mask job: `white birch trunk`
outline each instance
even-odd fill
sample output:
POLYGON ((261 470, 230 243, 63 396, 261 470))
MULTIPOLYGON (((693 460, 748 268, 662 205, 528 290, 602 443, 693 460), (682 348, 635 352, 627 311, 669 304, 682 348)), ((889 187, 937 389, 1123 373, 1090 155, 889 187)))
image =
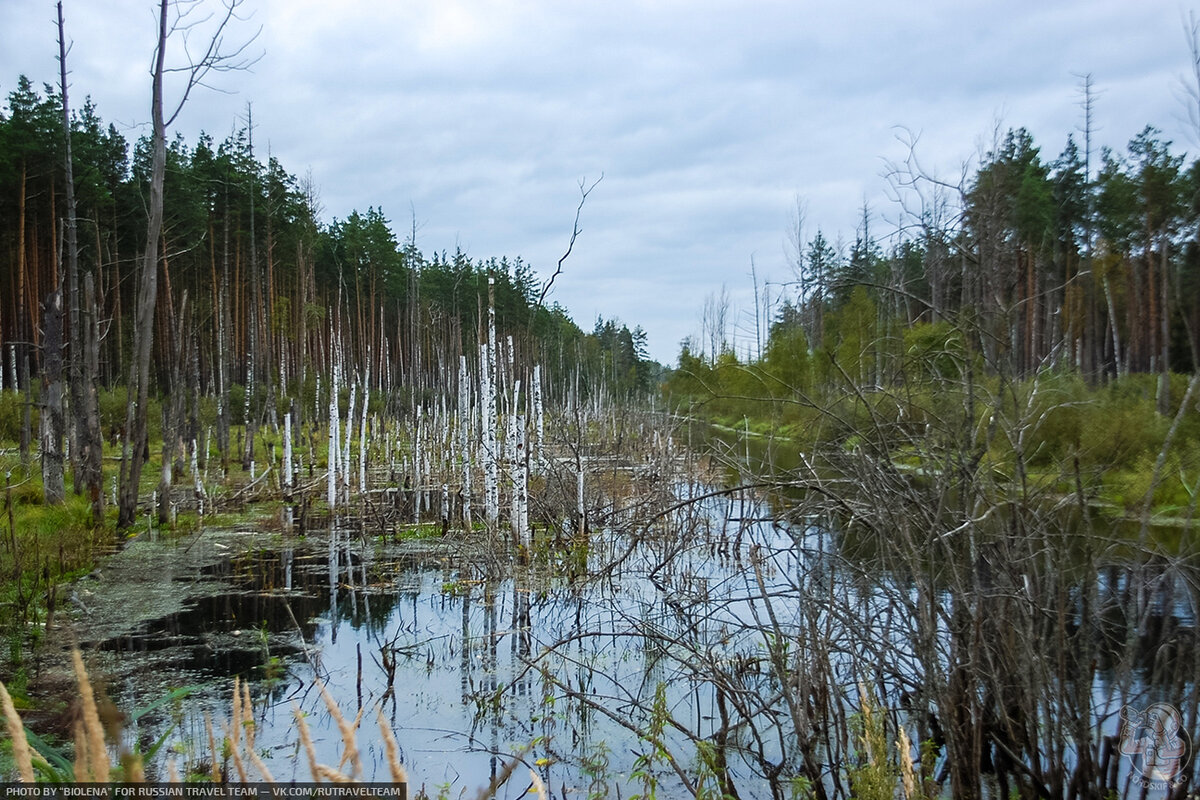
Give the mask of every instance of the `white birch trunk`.
POLYGON ((517 407, 516 403, 519 385, 515 381, 516 376, 515 367, 515 351, 513 341, 513 337, 510 335, 506 337, 507 350, 506 355, 506 361, 507 367, 505 385, 507 387, 512 387, 512 400, 507 410, 510 415, 517 415, 517 407))
POLYGON ((516 417, 513 427, 514 451, 514 460, 512 465, 513 491, 513 519, 512 523, 515 537, 518 542, 527 548, 530 543, 530 536, 528 520, 528 471, 525 435, 525 417, 521 415, 516 417))
POLYGON ((445 536, 449 526, 450 510, 449 489, 448 484, 443 483, 441 494, 441 516, 442 532, 445 536))
POLYGON ((586 533, 587 526, 586 521, 586 514, 584 494, 584 473, 582 463, 582 458, 577 463, 576 497, 577 503, 577 515, 579 527, 579 534, 582 538, 586 533))
POLYGON ((532 412, 534 416, 534 424, 536 439, 532 451, 533 462, 540 470, 543 463, 544 431, 544 417, 541 374, 541 367, 539 363, 533 367, 532 390, 532 412))
POLYGON ((327 498, 331 513, 337 505, 337 491, 338 457, 340 440, 339 421, 340 411, 338 407, 339 381, 339 367, 335 362, 330 389, 329 416, 329 439, 327 460, 328 464, 328 475, 327 498))
POLYGON ((505 422, 504 460, 507 466, 507 474, 509 485, 509 519, 514 535, 514 540, 519 542, 518 517, 518 500, 517 449, 518 443, 517 418, 514 414, 510 413, 505 422))
POLYGON ((514 382, 511 402, 509 408, 509 414, 507 419, 505 449, 505 458, 510 465, 517 461, 517 437, 518 413, 517 398, 519 394, 521 382, 519 380, 514 382))
POLYGON ((367 369, 362 408, 359 442, 359 483, 360 493, 366 494, 367 488, 367 442, 369 398, 370 366, 368 365, 367 369))
POLYGON ((278 362, 279 366, 279 385, 281 394, 287 394, 288 376, 287 367, 288 361, 285 344, 281 337, 279 344, 278 362))
POLYGON ((472 418, 470 408, 470 390, 466 356, 461 354, 459 370, 458 427, 460 465, 462 486, 461 495, 463 522, 468 531, 471 527, 471 510, 472 494, 470 444, 470 438, 472 418))
POLYGON ((416 415, 413 433, 412 455, 413 477, 413 524, 419 524, 422 498, 421 488, 423 481, 422 468, 423 462, 421 453, 422 449, 421 425, 423 410, 419 405, 416 410, 416 415))
POLYGON ((284 470, 284 493, 286 498, 290 498, 294 480, 293 469, 292 436, 292 421, 293 411, 290 407, 288 411, 284 416, 283 466, 284 470))
POLYGON ((425 446, 422 450, 422 473, 425 479, 423 486, 422 497, 424 505, 424 511, 428 514, 432 509, 432 504, 430 488, 430 484, 433 478, 432 461, 430 453, 431 448, 429 447, 430 439, 428 419, 423 428, 425 446))
POLYGON ((353 434, 353 425, 357 398, 356 394, 357 384, 352 382, 350 387, 349 403, 345 436, 342 445, 342 456, 339 461, 341 481, 339 485, 343 502, 348 502, 352 468, 351 455, 351 445, 353 434))
MULTIPOLYGON (((216 415, 222 430, 222 435, 226 441, 223 446, 228 450, 228 409, 224 408, 227 397, 226 352, 226 332, 224 304, 227 286, 223 284, 218 300, 217 371, 216 415)), ((228 459, 228 452, 222 452, 222 459, 228 459)))
POLYGON ((203 517, 205 510, 205 503, 206 495, 198 461, 198 442, 193 438, 192 443, 190 461, 190 469, 193 477, 194 487, 194 491, 197 502, 198 515, 203 517))
POLYGON ((494 278, 489 278, 488 329, 488 341, 481 354, 481 391, 485 397, 482 410, 484 434, 486 489, 486 504, 485 513, 489 528, 494 530, 499 518, 499 457, 497 437, 497 395, 494 377, 496 360, 495 301, 495 289, 494 278))
POLYGON ((246 382, 244 396, 244 423, 246 439, 246 452, 250 453, 252 445, 250 440, 252 436, 251 411, 251 406, 254 389, 254 325, 252 321, 249 333, 249 348, 247 353, 246 382))

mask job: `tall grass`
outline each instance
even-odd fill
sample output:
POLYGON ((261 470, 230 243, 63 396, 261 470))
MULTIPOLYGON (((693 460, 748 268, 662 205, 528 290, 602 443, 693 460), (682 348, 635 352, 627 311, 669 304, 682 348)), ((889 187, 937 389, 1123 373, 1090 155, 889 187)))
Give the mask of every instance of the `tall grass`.
MULTIPOLYGON (((12 748, 17 778, 22 782, 138 783, 147 781, 143 756, 122 746, 119 730, 107 738, 100 711, 81 653, 76 649, 71 655, 79 692, 78 718, 74 728, 73 760, 69 761, 62 754, 49 750, 41 739, 26 729, 5 686, 0 681, 0 706, 12 748), (115 751, 118 756, 115 763, 111 757, 115 751)), ((277 783, 255 747, 255 723, 249 685, 235 677, 230 719, 222 725, 225 736, 219 742, 213 734, 211 719, 206 719, 206 743, 212 769, 206 777, 216 784, 227 781, 277 783), (225 761, 232 762, 233 770, 221 769, 225 761)), ((357 733, 363 714, 348 722, 324 686, 317 684, 342 737, 343 757, 337 768, 319 763, 305 717, 297 709, 295 715, 299 735, 314 782, 353 783, 365 779, 357 742, 357 733), (351 769, 342 771, 348 762, 351 769)), ((400 759, 398 744, 381 711, 378 716, 391 783, 409 785, 409 776, 400 759)), ((549 797, 542 779, 530 769, 532 784, 540 800, 549 797)), ((494 782, 476 795, 481 800, 493 796, 502 783, 494 782)), ((167 766, 169 782, 181 781, 172 763, 167 766)), ((521 762, 517 757, 502 772, 510 776, 521 762)))

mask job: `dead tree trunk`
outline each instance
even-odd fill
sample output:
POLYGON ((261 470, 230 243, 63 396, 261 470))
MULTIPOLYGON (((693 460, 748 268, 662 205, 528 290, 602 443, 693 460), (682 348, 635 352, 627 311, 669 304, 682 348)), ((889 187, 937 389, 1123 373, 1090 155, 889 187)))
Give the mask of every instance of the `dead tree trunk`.
MULTIPOLYGON (((65 34, 62 2, 57 3, 59 40, 60 86, 64 139, 64 175, 66 210, 64 254, 68 292, 69 391, 70 407, 74 420, 70 449, 74 490, 77 495, 86 488, 93 507, 93 521, 97 524, 103 523, 102 462, 102 444, 99 421, 98 397, 95 386, 98 380, 98 341, 93 341, 92 323, 85 325, 80 303, 78 252, 78 231, 73 172, 73 162, 67 76, 65 34)), ((89 319, 94 319, 93 290, 90 271, 85 279, 86 287, 84 303, 88 306, 89 319)))
POLYGON ((93 276, 90 271, 84 274, 84 304, 87 311, 86 325, 83 332, 84 355, 83 360, 83 370, 85 377, 83 384, 83 406, 75 412, 85 418, 80 457, 83 483, 87 490, 92 510, 92 517, 94 525, 102 525, 105 516, 103 487, 102 442, 97 384, 99 380, 99 351, 100 335, 93 276))
POLYGON ((78 254, 76 208, 73 180, 73 163, 71 145, 71 126, 69 110, 64 23, 62 3, 57 2, 60 73, 60 88, 64 146, 64 183, 66 211, 63 263, 68 291, 68 321, 70 406, 75 416, 75 423, 71 436, 72 447, 70 448, 74 489, 77 494, 82 491, 83 477, 80 467, 84 460, 80 444, 86 437, 86 417, 81 412, 83 408, 83 384, 78 271, 78 254))
POLYGON ((190 338, 190 328, 188 320, 187 294, 185 290, 181 305, 179 320, 171 318, 172 358, 171 382, 162 411, 163 418, 162 435, 162 458, 158 496, 158 521, 161 526, 171 522, 171 495, 177 458, 181 451, 182 433, 184 424, 186 395, 184 370, 187 364, 187 344, 190 338))
POLYGON ((64 402, 62 339, 62 295, 57 289, 46 298, 43 313, 43 362, 40 428, 42 471, 45 503, 49 505, 61 505, 65 499, 63 438, 64 430, 64 402))
POLYGON ((223 230, 222 272, 218 299, 217 362, 217 438, 223 474, 228 472, 230 433, 230 414, 229 337, 232 323, 230 317, 229 219, 228 187, 226 183, 223 230))
POLYGON ((224 28, 235 15, 241 0, 228 0, 202 55, 188 58, 188 66, 182 70, 187 76, 180 99, 169 117, 164 114, 163 79, 167 70, 165 56, 167 40, 171 32, 178 29, 191 33, 197 23, 186 19, 192 8, 177 8, 175 23, 169 24, 170 0, 160 0, 157 42, 154 61, 152 91, 152 150, 146 238, 141 263, 137 304, 134 315, 133 353, 127 390, 129 399, 121 467, 118 529, 130 527, 136 518, 141 472, 146 459, 150 360, 157 293, 158 255, 163 216, 163 190, 166 154, 166 129, 180 113, 192 89, 203 83, 210 70, 227 71, 246 68, 253 60, 235 61, 241 57, 249 42, 229 52, 222 52, 224 28))
MULTIPOLYGON (((247 108, 248 151, 250 159, 249 216, 249 281, 251 288, 251 308, 248 317, 248 344, 244 404, 244 420, 245 438, 242 459, 243 471, 249 471, 255 459, 254 445, 258 418, 254 405, 254 395, 257 387, 256 372, 262 369, 260 354, 263 350, 260 340, 263 327, 263 294, 257 258, 255 196, 258 190, 256 181, 257 165, 254 159, 252 108, 247 108)), ((269 347, 265 352, 270 353, 269 347)))
POLYGON ((29 466, 31 439, 31 411, 32 395, 29 380, 29 347, 31 338, 26 320, 27 315, 25 302, 26 290, 26 197, 27 168, 23 159, 19 184, 17 254, 17 340, 20 352, 18 360, 20 365, 20 374, 16 385, 25 390, 26 399, 23 408, 19 445, 20 458, 23 469, 27 470, 29 466))
POLYGON ((166 153, 166 127, 163 109, 163 82, 168 24, 168 1, 160 0, 159 31, 153 74, 152 115, 153 121, 151 170, 148 209, 147 234, 142 259, 138 296, 134 319, 133 357, 129 376, 125 439, 122 453, 118 525, 120 529, 130 527, 136 519, 140 480, 147 446, 147 435, 150 361, 153 339, 153 326, 157 296, 158 253, 163 213, 163 193, 166 153))

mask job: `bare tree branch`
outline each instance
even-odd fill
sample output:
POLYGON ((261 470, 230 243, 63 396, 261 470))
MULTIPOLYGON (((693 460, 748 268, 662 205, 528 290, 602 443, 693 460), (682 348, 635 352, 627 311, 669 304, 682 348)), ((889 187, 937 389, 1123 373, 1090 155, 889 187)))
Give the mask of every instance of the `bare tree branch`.
POLYGON ((563 272, 563 265, 571 253, 577 238, 583 232, 579 226, 582 210, 587 199, 591 192, 603 179, 603 172, 600 177, 589 186, 584 178, 580 180, 579 185, 581 195, 567 249, 557 262, 556 270, 548 280, 544 283, 536 305, 541 307, 555 280, 563 272))
POLYGON ((174 109, 165 120, 166 127, 171 126, 185 105, 193 88, 200 86, 218 91, 223 91, 206 82, 207 74, 247 70, 262 58, 262 54, 247 56, 247 51, 262 31, 261 26, 241 44, 226 50, 225 32, 231 21, 245 21, 244 17, 238 16, 237 11, 244 0, 223 0, 223 13, 219 22, 211 33, 206 33, 207 41, 202 54, 197 58, 189 48, 189 40, 192 34, 198 31, 214 18, 213 13, 198 19, 188 19, 201 5, 201 0, 178 0, 172 5, 176 16, 169 26, 168 37, 179 35, 186 65, 162 68, 164 74, 182 73, 187 76, 182 93, 174 109))

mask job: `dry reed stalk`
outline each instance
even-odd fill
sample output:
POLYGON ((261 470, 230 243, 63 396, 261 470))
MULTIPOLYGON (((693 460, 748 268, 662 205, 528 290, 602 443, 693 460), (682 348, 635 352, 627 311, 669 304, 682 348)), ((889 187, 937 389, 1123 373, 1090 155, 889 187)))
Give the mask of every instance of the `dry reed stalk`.
MULTIPOLYGON (((356 744, 353 750, 348 747, 346 748, 336 769, 341 770, 353 754, 357 754, 357 732, 360 726, 365 709, 361 705, 351 728, 351 736, 356 744)), ((343 732, 343 740, 347 739, 345 733, 343 732)), ((361 770, 356 773, 361 778, 361 770)))
MULTIPOLYGON (((235 725, 241 727, 245 735, 245 748, 250 760, 263 777, 264 782, 272 784, 276 782, 268 768, 258 755, 255 748, 255 728, 256 724, 253 718, 251 697, 250 696, 248 682, 241 683, 242 700, 240 704, 242 717, 240 720, 235 720, 235 725)), ((238 682, 235 677, 235 694, 238 690, 238 682)))
MULTIPOLYGON (((223 725, 226 735, 230 742, 229 752, 240 781, 244 783, 248 781, 247 775, 244 764, 239 753, 238 738, 237 734, 230 730, 230 726, 223 725)), ((232 726, 235 730, 239 726, 235 721, 232 726)))
POLYGON ((88 742, 82 720, 76 720, 73 726, 73 734, 75 746, 75 756, 72 770, 75 781, 79 783, 90 782, 92 768, 88 742))
POLYGON ((315 774, 334 783, 356 783, 352 777, 346 775, 331 767, 317 764, 315 774))
POLYGON ((7 729, 12 743, 13 756, 21 782, 31 783, 35 780, 32 764, 31 752, 25 735, 24 726, 16 711, 14 704, 5 686, 0 682, 0 702, 2 702, 7 729))
POLYGON ((129 783, 141 783, 145 782, 144 764, 140 755, 132 753, 124 752, 122 756, 123 781, 129 783))
POLYGON ((915 796, 916 788, 916 774, 911 753, 911 742, 903 726, 898 726, 897 747, 899 751, 902 783, 906 800, 910 800, 915 796))
POLYGON ((316 759, 315 748, 309 732, 303 713, 298 706, 293 706, 293 713, 295 719, 296 719, 298 731, 308 759, 311 773, 315 782, 320 782, 319 765, 316 759))
POLYGON ((82 718, 87 745, 87 771, 84 780, 94 782, 105 782, 109 779, 110 763, 104 739, 104 733, 95 699, 87 672, 80 653, 77 649, 72 651, 72 658, 79 687, 82 718))
POLYGON ((341 734, 345 748, 342 764, 348 759, 352 765, 352 775, 361 776, 363 771, 356 740, 355 731, 357 720, 361 718, 361 711, 353 727, 347 723, 340 709, 325 688, 322 682, 317 680, 316 684, 320 691, 323 699, 341 734))
POLYGON ((241 740, 242 702, 239 677, 235 676, 234 682, 232 706, 232 723, 230 727, 223 724, 229 743, 229 751, 240 780, 243 783, 247 782, 247 774, 239 752, 241 740))
POLYGON ((549 800, 548 790, 545 784, 538 774, 534 770, 530 769, 530 775, 539 800, 549 800))
POLYGON ((236 675, 234 680, 232 706, 233 730, 230 735, 230 746, 232 750, 236 752, 240 743, 241 733, 242 707, 242 699, 240 689, 240 678, 236 675))
POLYGON ((862 742, 867 755, 867 761, 870 766, 876 766, 878 762, 878 755, 875 751, 872 732, 873 728, 873 698, 867 693, 864 683, 858 681, 863 728, 862 742))
POLYGON ((214 784, 221 782, 221 773, 219 765, 218 753, 210 715, 207 711, 205 714, 205 724, 207 737, 210 750, 210 775, 211 779, 214 784))
POLYGON ((265 783, 274 784, 276 781, 272 774, 253 748, 248 746, 247 751, 253 764, 259 771, 265 783))
POLYGON ((406 770, 400 761, 398 745, 385 719, 381 707, 377 710, 378 720, 382 734, 385 747, 385 752, 393 782, 408 785, 408 778, 406 770))
POLYGON ((499 789, 511 776, 521 761, 519 756, 512 759, 504 765, 500 772, 494 777, 489 785, 481 789, 476 796, 476 800, 488 800, 494 797, 499 789))

